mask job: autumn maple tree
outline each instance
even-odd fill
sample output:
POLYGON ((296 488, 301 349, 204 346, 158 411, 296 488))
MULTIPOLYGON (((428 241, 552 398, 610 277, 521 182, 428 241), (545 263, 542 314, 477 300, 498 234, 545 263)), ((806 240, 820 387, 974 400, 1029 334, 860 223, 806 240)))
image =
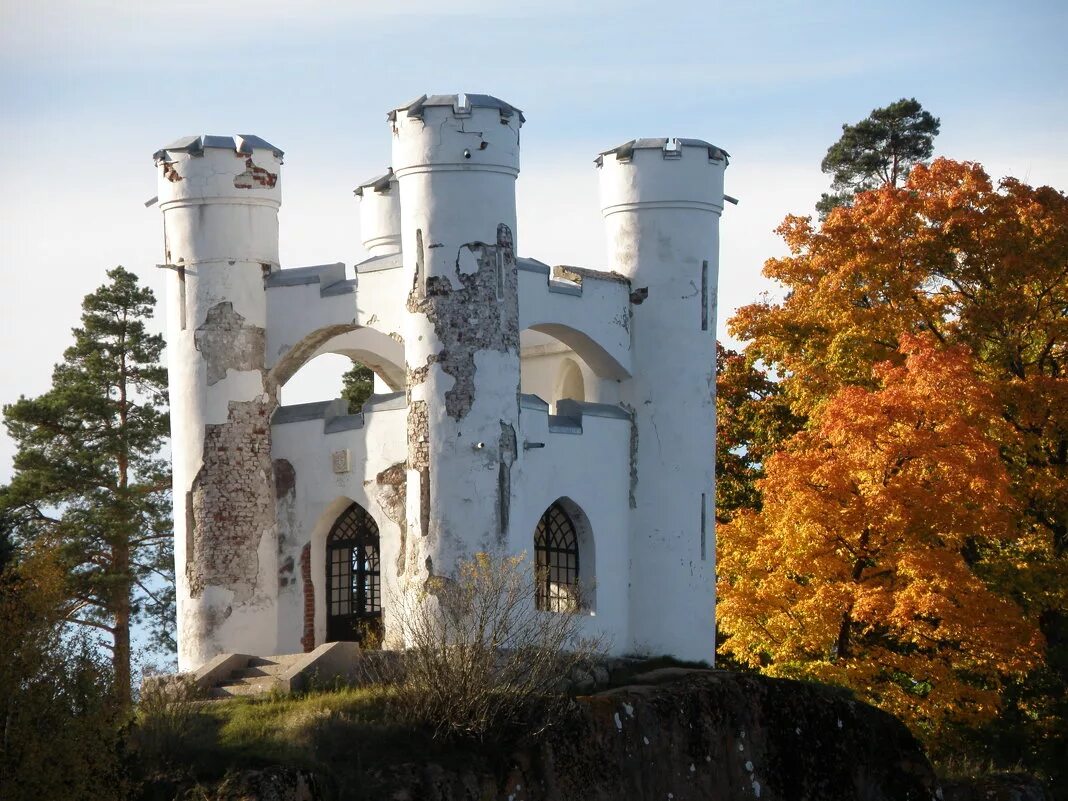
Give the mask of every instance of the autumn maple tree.
MULTIPOLYGON (((780 300, 767 299, 741 308, 729 322, 730 333, 748 343, 719 381, 729 448, 742 462, 720 459, 751 491, 734 493, 738 508, 752 510, 720 530, 719 567, 743 563, 756 570, 745 551, 764 536, 782 538, 781 548, 798 547, 804 526, 788 524, 783 508, 788 493, 813 494, 813 484, 788 484, 789 469, 818 439, 824 457, 840 469, 852 436, 864 439, 864 419, 841 404, 885 392, 886 370, 905 366, 916 335, 947 363, 964 347, 987 399, 969 423, 992 443, 990 470, 1005 478, 994 505, 988 498, 976 523, 1008 518, 1012 533, 944 541, 946 554, 956 551, 969 571, 993 596, 1016 605, 1044 633, 1048 644, 1027 676, 1009 670, 998 683, 1002 714, 981 729, 988 745, 995 729, 1005 763, 1037 759, 1056 773, 1068 731, 1068 334, 1068 196, 1048 187, 1033 187, 1010 177, 994 183, 978 164, 941 159, 913 165, 903 186, 886 185, 856 194, 850 205, 833 209, 822 222, 790 215, 778 229, 789 248, 788 256, 768 260, 764 273, 781 287, 780 300), (793 440, 789 429, 772 426, 785 406, 805 431, 793 440), (844 433, 856 416, 857 431, 829 438, 830 408, 838 409, 844 433), (759 389, 761 375, 775 378, 775 390, 759 389)), ((909 719, 931 728, 935 721, 968 717, 940 704, 940 695, 920 682, 906 698, 918 708, 909 719)), ((734 618, 760 599, 745 581, 724 584, 720 617, 734 618)), ((784 662, 832 664, 814 652, 784 649, 766 669, 784 672, 784 662)), ((903 506, 894 516, 869 519, 873 534, 890 530, 912 506, 903 506)), ((869 687, 861 672, 828 672, 826 677, 858 687, 869 687)), ((947 649, 945 667, 975 677, 965 658, 947 649)), ((736 634, 726 647, 753 656, 756 641, 736 634)), ((873 612, 868 621, 878 633, 892 621, 873 612)), ((990 694, 973 722, 990 713, 990 694)))
POLYGON ((901 336, 902 364, 881 363, 873 369, 874 388, 845 386, 817 410, 808 427, 765 463, 762 512, 744 511, 719 529, 719 625, 726 635, 725 648, 733 657, 774 675, 812 678, 850 686, 862 697, 908 721, 918 733, 938 734, 946 723, 987 721, 995 712, 1004 677, 1023 674, 1041 660, 1043 637, 1022 608, 990 585, 981 568, 985 559, 1030 547, 1019 535, 1009 477, 998 451, 996 399, 988 384, 976 376, 966 347, 939 347, 933 337, 901 336))
POLYGON ((873 386, 875 363, 897 359, 901 334, 928 332, 942 345, 965 344, 973 351, 981 374, 993 382, 999 410, 1015 433, 1004 442, 1006 461, 1023 514, 1051 540, 1059 554, 1068 550, 1068 385, 1068 196, 1047 187, 1034 188, 1009 177, 995 187, 979 165, 942 160, 914 167, 905 186, 860 193, 852 207, 836 209, 819 228, 807 218, 789 216, 779 229, 792 253, 766 263, 765 274, 785 287, 786 300, 744 306, 729 323, 732 334, 750 341, 747 356, 773 366, 783 377, 783 389, 795 414, 807 416, 844 385, 873 386))

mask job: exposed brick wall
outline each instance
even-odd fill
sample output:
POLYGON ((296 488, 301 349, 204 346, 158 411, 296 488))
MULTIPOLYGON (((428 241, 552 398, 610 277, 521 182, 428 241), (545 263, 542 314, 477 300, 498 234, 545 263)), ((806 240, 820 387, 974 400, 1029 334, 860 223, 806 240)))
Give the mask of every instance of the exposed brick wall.
POLYGON ((191 597, 198 597, 208 585, 233 590, 235 603, 248 600, 260 586, 258 548, 262 535, 276 527, 275 490, 271 458, 270 415, 275 406, 264 399, 244 402, 230 401, 228 422, 206 425, 202 467, 193 481, 191 495, 193 516, 192 551, 188 554, 187 573, 191 597))
POLYGON ((303 634, 301 641, 304 652, 309 652, 315 649, 314 621, 315 615, 315 595, 311 572, 311 545, 308 543, 303 546, 300 558, 301 574, 303 585, 304 613, 303 634))

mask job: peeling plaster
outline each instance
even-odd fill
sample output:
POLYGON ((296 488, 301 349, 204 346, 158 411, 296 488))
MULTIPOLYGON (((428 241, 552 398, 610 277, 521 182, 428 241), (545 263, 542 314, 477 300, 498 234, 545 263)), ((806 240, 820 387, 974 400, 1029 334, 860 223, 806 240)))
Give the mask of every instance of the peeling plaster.
POLYGON ((638 453, 639 435, 634 407, 622 401, 619 405, 631 415, 630 428, 629 467, 630 480, 629 489, 629 505, 631 509, 637 508, 636 497, 638 478, 638 453))
POLYGON ((518 291, 511 231, 507 225, 499 224, 496 246, 478 242, 467 243, 458 250, 454 276, 427 276, 424 287, 420 287, 420 270, 418 266, 414 285, 407 301, 408 312, 426 316, 442 346, 439 352, 428 357, 425 364, 408 370, 408 389, 425 381, 432 365, 436 363, 455 381, 444 397, 446 413, 458 421, 463 419, 471 409, 475 394, 476 352, 484 350, 519 353, 518 291), (473 272, 463 272, 460 255, 467 251, 474 258, 478 268, 473 272))
POLYGON ((258 185, 262 187, 273 188, 277 182, 278 175, 256 165, 251 157, 247 157, 245 161, 246 170, 236 175, 233 180, 234 187, 241 189, 251 189, 258 185))
POLYGON ((277 459, 273 461, 275 485, 275 495, 276 499, 281 499, 285 496, 295 491, 296 473, 291 463, 285 459, 277 459))
POLYGON ((617 272, 595 270, 567 265, 558 265, 552 268, 552 277, 573 282, 581 286, 585 278, 588 277, 596 280, 607 281, 630 285, 630 278, 617 272))
POLYGON ((499 461, 498 484, 498 512, 500 544, 503 545, 508 532, 511 500, 511 468, 517 456, 517 439, 514 427, 504 420, 500 421, 501 431, 498 447, 499 461))
POLYGON ((398 525, 400 532, 400 539, 396 567, 398 576, 403 575, 405 570, 407 541, 406 500, 407 491, 406 480, 406 462, 399 462, 376 474, 374 498, 386 517, 398 525))
POLYGON ((311 652, 315 647, 314 625, 315 621, 315 599, 314 584, 312 578, 310 543, 306 543, 301 550, 300 558, 301 576, 303 587, 303 599, 304 603, 303 618, 303 635, 301 639, 302 648, 305 653, 311 652))
POLYGON ((287 556, 280 565, 278 570, 279 586, 280 589, 288 586, 294 579, 295 562, 292 556, 287 556))
POLYGON ((214 385, 225 378, 228 370, 243 371, 262 370, 264 365, 265 339, 265 328, 247 324, 245 318, 233 309, 233 302, 223 301, 216 304, 209 309, 204 323, 196 329, 194 337, 195 346, 206 362, 208 386, 214 385))
POLYGON ((163 175, 169 182, 176 183, 185 179, 178 173, 175 163, 171 162, 162 162, 163 175))

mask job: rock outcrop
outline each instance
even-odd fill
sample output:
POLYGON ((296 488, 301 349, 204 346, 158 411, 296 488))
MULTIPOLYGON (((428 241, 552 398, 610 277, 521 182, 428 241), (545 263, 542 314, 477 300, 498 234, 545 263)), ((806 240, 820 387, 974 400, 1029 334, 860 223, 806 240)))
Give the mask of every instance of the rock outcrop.
POLYGON ((417 761, 367 767, 360 787, 333 787, 329 777, 316 778, 303 769, 280 767, 236 774, 215 788, 213 799, 220 801, 311 801, 329 798, 370 798, 397 801, 647 801, 796 801, 927 801, 941 797, 936 777, 920 746, 899 720, 851 697, 847 692, 820 685, 718 671, 670 668, 639 675, 631 683, 579 699, 579 714, 569 723, 556 729, 536 746, 517 750, 493 771, 473 745, 467 761, 461 752, 447 763, 417 761))

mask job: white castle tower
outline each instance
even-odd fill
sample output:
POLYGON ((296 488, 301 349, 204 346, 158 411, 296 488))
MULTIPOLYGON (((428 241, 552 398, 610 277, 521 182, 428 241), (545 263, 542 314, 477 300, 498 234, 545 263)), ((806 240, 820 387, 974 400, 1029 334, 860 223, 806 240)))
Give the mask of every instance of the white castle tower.
POLYGON ((199 664, 223 649, 254 653, 272 649, 275 641, 276 524, 270 442, 270 418, 276 405, 275 389, 266 381, 265 356, 266 304, 263 275, 278 269, 278 221, 281 151, 255 136, 201 136, 182 139, 156 153, 159 203, 164 216, 165 261, 171 270, 167 288, 167 344, 170 390, 179 664, 199 664))
POLYGON ((705 141, 690 139, 637 139, 601 154, 597 161, 610 267, 629 277, 638 295, 632 309, 633 377, 622 390, 638 431, 636 480, 631 504, 631 625, 634 638, 653 653, 666 653, 689 659, 707 659, 715 634, 714 501, 715 461, 716 293, 718 275, 719 221, 723 208, 723 178, 728 156, 705 141), (641 575, 656 575, 657 582, 642 581, 641 575))
POLYGON ((406 301, 405 350, 408 410, 408 532, 413 533, 411 563, 428 572, 450 571, 456 560, 503 545, 507 539, 511 489, 507 477, 516 456, 520 390, 518 294, 514 244, 516 224, 515 181, 519 171, 519 130, 524 118, 518 110, 485 94, 427 97, 392 112, 393 166, 402 196, 401 227, 404 284, 410 288, 406 301), (480 500, 476 503, 455 503, 467 490, 480 500))
POLYGON ((156 154, 166 254, 180 669, 192 670, 223 654, 258 656, 312 651, 339 639, 402 645, 390 605, 403 593, 420 591, 430 577, 448 577, 477 552, 526 553, 538 568, 530 598, 544 614, 577 614, 583 633, 603 636, 615 654, 649 653, 712 661, 714 652, 715 329, 719 223, 726 153, 698 139, 638 139, 601 154, 597 161, 609 250, 605 268, 555 267, 518 255, 515 187, 523 113, 493 96, 427 95, 389 112, 393 163, 387 172, 358 186, 361 238, 369 256, 349 270, 343 263, 282 269, 277 260, 281 151, 253 136, 184 138, 156 154), (303 364, 324 353, 345 354, 375 370, 375 394, 357 411, 341 400, 280 406, 279 389, 303 364))

